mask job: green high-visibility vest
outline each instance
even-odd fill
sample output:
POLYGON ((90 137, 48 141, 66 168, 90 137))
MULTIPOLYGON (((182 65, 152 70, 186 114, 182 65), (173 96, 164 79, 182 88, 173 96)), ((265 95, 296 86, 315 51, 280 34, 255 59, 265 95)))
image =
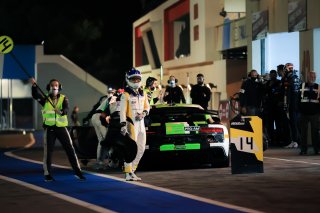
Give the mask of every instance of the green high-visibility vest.
MULTIPOLYGON (((43 123, 48 126, 54 126, 54 125, 58 127, 64 127, 68 126, 68 122, 67 115, 62 115, 58 114, 54 111, 54 107, 51 105, 49 101, 46 101, 45 105, 43 107, 42 111, 43 123)), ((60 96, 56 105, 56 108, 60 110, 62 110, 62 107, 63 101, 65 97, 64 95, 60 94, 60 96)), ((52 104, 54 102, 48 96, 48 98, 50 100, 52 104)))
POLYGON ((152 92, 149 88, 145 88, 144 90, 147 95, 148 100, 150 105, 153 105, 154 103, 153 97, 152 96, 152 92))

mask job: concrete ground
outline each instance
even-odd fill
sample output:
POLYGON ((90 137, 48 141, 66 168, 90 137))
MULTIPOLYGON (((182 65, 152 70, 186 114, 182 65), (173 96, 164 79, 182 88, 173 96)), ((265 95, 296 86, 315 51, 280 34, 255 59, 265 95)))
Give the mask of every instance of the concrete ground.
MULTIPOLYGON (((240 206, 264 212, 320 212, 320 204, 319 200, 320 190, 320 155, 314 155, 310 152, 308 156, 299 156, 299 149, 294 149, 274 148, 272 147, 264 152, 264 173, 238 174, 231 174, 231 168, 211 168, 204 165, 196 167, 176 167, 156 169, 149 171, 137 171, 137 174, 142 178, 144 183, 201 197, 207 199, 240 206)), ((12 213, 25 211, 26 209, 30 212, 76 212, 80 213, 85 212, 93 212, 92 210, 70 203, 64 200, 5 181, 0 179, 0 198, 1 212, 8 212, 12 213)), ((40 161, 42 160, 42 149, 34 149, 31 148, 14 152, 19 156, 40 161)), ((53 162, 56 164, 69 166, 64 151, 59 148, 54 151, 53 162)), ((123 177, 123 173, 118 169, 114 169, 100 172, 102 173, 117 177, 123 177)), ((87 167, 83 166, 83 170, 93 171, 92 166, 95 161, 90 161, 87 167)))

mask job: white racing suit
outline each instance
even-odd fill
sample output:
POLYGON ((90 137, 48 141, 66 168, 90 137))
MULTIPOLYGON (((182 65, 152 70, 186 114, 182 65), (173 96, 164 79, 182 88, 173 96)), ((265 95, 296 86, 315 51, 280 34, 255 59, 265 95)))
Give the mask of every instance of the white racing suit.
POLYGON ((136 119, 137 114, 141 114, 148 115, 150 108, 148 100, 146 93, 141 90, 134 91, 131 87, 127 87, 121 97, 120 104, 120 123, 126 122, 128 134, 137 144, 137 154, 134 160, 130 163, 124 163, 124 173, 133 173, 136 169, 138 165, 140 160, 144 154, 146 142, 146 132, 145 128, 144 119, 136 119))

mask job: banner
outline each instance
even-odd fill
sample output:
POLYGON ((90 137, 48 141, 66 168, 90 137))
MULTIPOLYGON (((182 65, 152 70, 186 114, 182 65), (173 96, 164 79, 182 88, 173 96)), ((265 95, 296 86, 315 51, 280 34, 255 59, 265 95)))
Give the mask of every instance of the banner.
POLYGON ((306 30, 307 28, 307 13, 306 8, 307 10, 306 0, 288 0, 288 31, 290 32, 306 30))
POLYGON ((11 54, 13 54, 30 76, 34 77, 35 75, 35 46, 33 45, 15 45, 15 46, 10 54, 7 54, 3 55, 3 60, 0 60, 3 64, 2 68, 0 72, 2 78, 5 79, 18 79, 25 80, 29 79, 29 78, 16 61, 11 54))

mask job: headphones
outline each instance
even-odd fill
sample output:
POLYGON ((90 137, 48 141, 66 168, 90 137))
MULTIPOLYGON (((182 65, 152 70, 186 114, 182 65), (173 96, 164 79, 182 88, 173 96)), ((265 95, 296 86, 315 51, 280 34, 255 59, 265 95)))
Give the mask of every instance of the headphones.
POLYGON ((170 76, 168 81, 167 81, 169 85, 171 80, 169 79, 172 77, 175 79, 175 83, 179 82, 178 81, 178 79, 177 79, 173 76, 170 76))
POLYGON ((46 89, 49 93, 51 85, 51 84, 53 81, 57 81, 59 83, 59 87, 58 88, 60 92, 62 89, 62 85, 59 81, 55 79, 51 79, 48 84, 47 83, 46 89))

